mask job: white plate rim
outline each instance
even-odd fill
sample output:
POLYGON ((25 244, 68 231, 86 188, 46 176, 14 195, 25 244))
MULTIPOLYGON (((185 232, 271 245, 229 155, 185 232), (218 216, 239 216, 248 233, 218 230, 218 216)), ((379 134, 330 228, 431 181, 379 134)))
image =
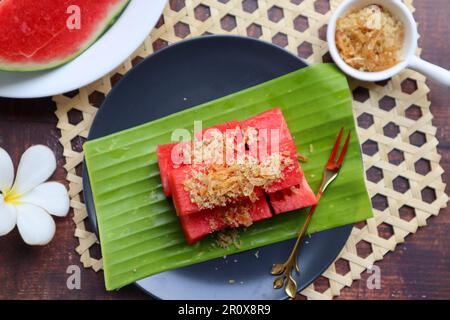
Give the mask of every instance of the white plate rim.
POLYGON ((131 0, 126 9, 115 23, 101 38, 82 54, 72 61, 60 67, 46 71, 28 72, 24 73, 18 72, 0 72, 0 97, 13 98, 37 98, 51 96, 75 90, 85 86, 99 79, 112 71, 127 59, 144 41, 158 21, 168 0, 131 0))

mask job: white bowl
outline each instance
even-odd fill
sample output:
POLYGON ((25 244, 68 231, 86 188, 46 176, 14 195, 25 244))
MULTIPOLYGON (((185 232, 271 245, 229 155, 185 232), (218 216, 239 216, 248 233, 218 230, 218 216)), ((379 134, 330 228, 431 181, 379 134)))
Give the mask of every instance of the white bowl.
POLYGON ((406 68, 410 68, 422 73, 431 79, 445 86, 450 86, 450 71, 425 61, 415 55, 417 48, 418 35, 416 22, 412 14, 405 4, 398 0, 346 0, 340 5, 339 5, 331 17, 328 25, 327 38, 330 53, 334 61, 339 67, 343 71, 350 76, 360 80, 374 82, 388 79, 397 74, 406 68), (404 23, 405 33, 403 48, 401 54, 403 58, 400 63, 386 70, 379 72, 362 72, 348 65, 341 57, 335 44, 336 23, 337 19, 355 10, 360 9, 372 4, 376 4, 385 8, 404 23))

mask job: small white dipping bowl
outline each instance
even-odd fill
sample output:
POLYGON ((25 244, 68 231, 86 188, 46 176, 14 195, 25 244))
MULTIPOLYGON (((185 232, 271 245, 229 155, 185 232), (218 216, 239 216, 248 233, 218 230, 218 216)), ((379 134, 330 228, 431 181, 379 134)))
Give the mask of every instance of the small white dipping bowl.
POLYGON ((409 68, 418 71, 439 84, 450 87, 450 71, 423 60, 416 56, 418 38, 417 25, 413 16, 405 4, 398 0, 344 0, 337 8, 331 17, 328 25, 327 38, 330 53, 334 61, 339 67, 343 71, 350 76, 360 80, 374 82, 388 79, 397 74, 405 68, 409 68), (342 17, 353 11, 363 8, 372 4, 379 5, 383 7, 398 19, 402 21, 405 29, 405 34, 403 48, 401 53, 402 58, 398 64, 390 68, 380 72, 362 72, 346 64, 339 54, 335 41, 336 25, 337 19, 342 17))

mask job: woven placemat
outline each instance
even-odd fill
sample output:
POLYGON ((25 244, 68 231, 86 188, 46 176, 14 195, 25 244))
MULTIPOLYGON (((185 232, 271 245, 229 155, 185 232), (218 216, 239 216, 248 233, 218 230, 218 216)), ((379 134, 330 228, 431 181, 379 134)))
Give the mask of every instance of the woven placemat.
MULTIPOLYGON (((444 170, 439 166, 440 157, 437 152, 436 128, 432 124, 432 116, 426 94, 429 90, 422 75, 406 70, 389 81, 375 84, 351 81, 350 85, 354 96, 354 112, 358 127, 358 133, 364 152, 363 161, 368 174, 367 187, 374 205, 374 217, 354 227, 350 237, 339 257, 321 276, 320 285, 312 284, 301 293, 309 299, 328 299, 340 295, 340 290, 360 278, 361 273, 378 261, 389 251, 394 251, 398 243, 404 242, 407 235, 416 232, 418 227, 425 226, 428 218, 439 213, 448 200, 441 176, 444 170)), ((61 131, 60 141, 63 146, 74 221, 76 225, 75 236, 80 240, 77 249, 84 267, 98 271, 103 268, 96 235, 88 230, 87 214, 82 195, 81 165, 83 160, 82 145, 86 138, 98 108, 111 87, 130 69, 148 55, 161 48, 186 38, 207 34, 230 34, 245 35, 276 43, 311 63, 330 62, 325 38, 327 21, 331 12, 342 0, 176 0, 169 3, 155 29, 135 53, 113 72, 92 84, 70 93, 54 97, 57 107, 58 127, 61 131)), ((412 0, 404 0, 413 11, 412 0)))

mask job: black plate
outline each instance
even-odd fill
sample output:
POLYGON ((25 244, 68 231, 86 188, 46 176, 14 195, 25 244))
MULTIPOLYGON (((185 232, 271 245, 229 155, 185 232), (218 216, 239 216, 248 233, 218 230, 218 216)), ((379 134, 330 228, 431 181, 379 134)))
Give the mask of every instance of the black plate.
MULTIPOLYGON (((114 88, 108 96, 97 115, 90 132, 89 139, 94 139, 157 119, 185 109, 267 81, 306 66, 301 60, 282 49, 270 44, 253 39, 230 36, 206 36, 175 44, 152 55, 129 72, 114 88)), ((162 299, 286 299, 284 290, 274 290, 272 286, 273 278, 268 272, 272 263, 285 261, 293 245, 293 239, 254 250, 158 274, 137 282, 138 286, 154 297, 162 299), (230 284, 228 280, 234 280, 234 284, 230 284)), ((346 242, 351 230, 351 225, 314 234, 311 238, 307 238, 299 257, 301 273, 296 279, 299 290, 303 289, 324 272, 337 256, 346 242)), ((85 170, 83 178, 85 200, 90 220, 96 230, 96 216, 88 176, 85 170)))

